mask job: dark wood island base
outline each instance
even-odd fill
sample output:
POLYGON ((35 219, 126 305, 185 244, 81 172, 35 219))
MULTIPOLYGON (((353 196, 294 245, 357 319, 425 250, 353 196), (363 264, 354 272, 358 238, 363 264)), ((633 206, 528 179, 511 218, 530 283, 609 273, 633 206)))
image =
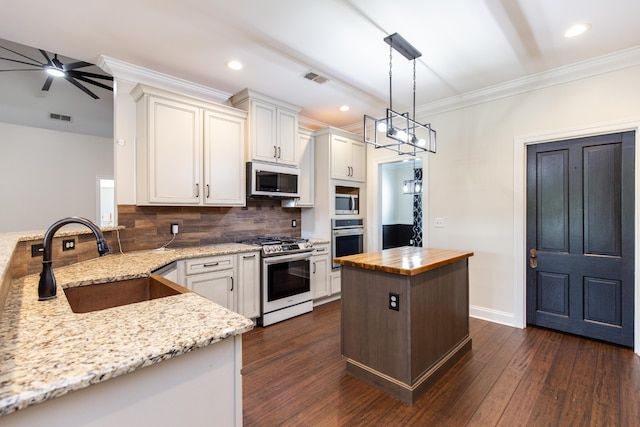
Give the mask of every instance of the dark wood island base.
POLYGON ((471 349, 472 343, 469 334, 468 259, 472 252, 410 247, 401 247, 382 251, 335 258, 342 266, 341 342, 343 355, 347 358, 347 372, 408 404, 412 404, 466 353, 471 349))

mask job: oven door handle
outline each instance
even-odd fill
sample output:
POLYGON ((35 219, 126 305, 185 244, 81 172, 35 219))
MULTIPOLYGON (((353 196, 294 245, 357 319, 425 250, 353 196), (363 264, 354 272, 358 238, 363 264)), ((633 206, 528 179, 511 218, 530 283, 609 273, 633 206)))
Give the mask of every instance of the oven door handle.
POLYGON ((347 229, 345 230, 334 230, 333 233, 334 236, 339 236, 358 235, 363 235, 365 230, 361 229, 347 229))
POLYGON ((270 257, 264 258, 264 264, 273 264, 292 261, 302 261, 311 258, 312 254, 311 252, 302 255, 298 254, 270 257))

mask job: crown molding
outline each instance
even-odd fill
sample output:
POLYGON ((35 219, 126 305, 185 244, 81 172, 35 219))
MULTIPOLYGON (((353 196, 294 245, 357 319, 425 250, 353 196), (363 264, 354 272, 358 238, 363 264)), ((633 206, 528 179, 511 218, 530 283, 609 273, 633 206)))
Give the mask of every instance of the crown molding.
POLYGON ((155 71, 103 55, 101 55, 98 60, 97 65, 117 79, 121 79, 143 84, 209 101, 223 104, 227 103, 232 94, 221 91, 166 74, 155 71))
POLYGON ((640 45, 631 48, 543 72, 516 79, 474 91, 447 98, 420 106, 416 108, 416 116, 421 117, 442 113, 504 98, 528 92, 551 87, 583 79, 640 65, 640 45))

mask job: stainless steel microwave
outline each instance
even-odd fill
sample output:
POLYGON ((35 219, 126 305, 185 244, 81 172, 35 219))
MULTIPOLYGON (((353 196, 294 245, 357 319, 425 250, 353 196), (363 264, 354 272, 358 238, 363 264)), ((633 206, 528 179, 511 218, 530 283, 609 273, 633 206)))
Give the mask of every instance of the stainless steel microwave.
POLYGON ((355 215, 359 214, 359 199, 358 195, 342 194, 336 193, 335 198, 335 214, 340 215, 355 215))
POLYGON ((247 198, 299 198, 299 183, 300 169, 292 167, 286 167, 274 165, 266 163, 252 162, 247 162, 247 198))

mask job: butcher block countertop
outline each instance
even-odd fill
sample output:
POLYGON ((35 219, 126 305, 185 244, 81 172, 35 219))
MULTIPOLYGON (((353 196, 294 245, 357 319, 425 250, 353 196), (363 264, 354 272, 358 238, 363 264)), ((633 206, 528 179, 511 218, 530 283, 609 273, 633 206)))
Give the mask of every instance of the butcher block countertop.
POLYGON ((102 257, 64 267, 54 268, 58 286, 57 298, 50 301, 38 301, 38 274, 12 280, 0 322, 0 417, 43 401, 107 380, 243 333, 253 329, 252 321, 194 293, 188 293, 82 314, 72 312, 63 288, 73 287, 149 276, 153 270, 177 260, 205 256, 234 254, 255 251, 255 247, 233 243, 162 251, 152 250, 102 257))
POLYGON ((413 247, 408 246, 382 250, 379 252, 374 252, 358 254, 335 258, 335 262, 344 266, 359 268, 407 276, 414 276, 473 256, 473 252, 444 249, 413 247))

